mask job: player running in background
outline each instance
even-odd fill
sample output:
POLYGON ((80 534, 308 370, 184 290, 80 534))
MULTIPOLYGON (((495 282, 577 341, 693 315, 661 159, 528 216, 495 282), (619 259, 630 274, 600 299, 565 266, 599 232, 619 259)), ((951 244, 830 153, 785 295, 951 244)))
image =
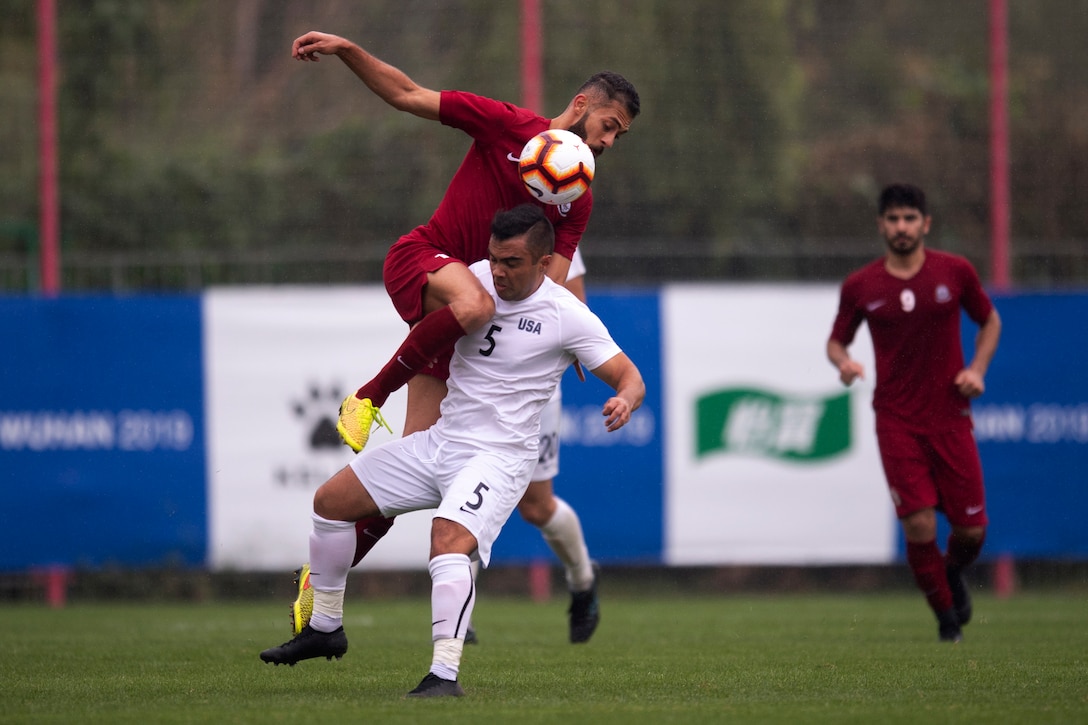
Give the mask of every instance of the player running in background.
MULTIPOLYGON (((293 41, 292 56, 301 61, 318 61, 320 55, 336 55, 377 96, 396 109, 463 130, 474 140, 430 221, 398 239, 388 252, 382 276, 398 314, 412 327, 408 337, 378 375, 344 400, 338 429, 347 444, 358 451, 366 444, 373 423, 384 423, 378 410, 391 392, 408 383, 404 436, 430 427, 438 419, 453 343, 467 332, 478 330, 493 314, 493 301, 466 265, 486 258, 490 224, 495 213, 532 199, 519 176, 517 159, 526 140, 549 127, 570 130, 584 139, 597 158, 624 134, 640 111, 640 99, 636 88, 619 74, 606 71, 595 74, 581 86, 560 115, 550 119, 514 105, 459 91, 436 91, 423 88, 402 72, 342 37, 311 31, 293 41)), ((568 205, 542 207, 555 228, 556 249, 547 274, 555 281, 565 281, 570 263, 592 211, 592 191, 568 205)), ((358 522, 357 563, 388 530, 394 521, 381 516, 358 522)), ((299 595, 292 607, 296 631, 301 630, 306 571, 302 569, 298 579, 299 595)))
POLYGON ((525 204, 495 216, 488 262, 480 262, 470 269, 492 297, 497 310, 487 325, 457 341, 450 366, 449 389, 438 422, 429 429, 362 452, 315 493, 310 551, 313 614, 308 625, 293 640, 260 653, 265 663, 292 664, 305 659, 341 657, 348 648, 342 622, 344 592, 356 541, 354 521, 376 515, 393 516, 415 510, 436 509, 431 532, 432 623, 433 657, 430 672, 409 695, 416 698, 464 695, 458 680, 465 635, 476 597, 470 562, 477 557, 486 567, 495 538, 524 493, 537 462, 541 412, 568 366, 577 359, 617 392, 601 408, 607 430, 614 431, 625 425, 644 399, 645 387, 638 369, 617 346, 601 321, 568 291, 547 278, 546 269, 553 255, 554 229, 538 206, 525 204))
POLYGON ((890 494, 906 539, 907 562, 938 621, 940 641, 958 642, 972 613, 971 599, 962 571, 979 557, 987 526, 982 469, 972 427, 970 400, 984 393, 984 377, 1000 338, 1001 321, 970 262, 958 256, 926 248, 925 239, 931 224, 923 191, 912 185, 896 184, 885 187, 878 200, 878 228, 886 243, 885 255, 848 276, 842 286, 839 309, 827 345, 827 355, 845 385, 864 375, 863 367, 847 353, 862 320, 867 322, 875 351, 876 385, 873 396, 878 444, 890 494), (960 334, 961 307, 979 327, 972 362, 965 367, 960 334), (944 557, 937 543, 936 510, 942 511, 952 527, 944 557))

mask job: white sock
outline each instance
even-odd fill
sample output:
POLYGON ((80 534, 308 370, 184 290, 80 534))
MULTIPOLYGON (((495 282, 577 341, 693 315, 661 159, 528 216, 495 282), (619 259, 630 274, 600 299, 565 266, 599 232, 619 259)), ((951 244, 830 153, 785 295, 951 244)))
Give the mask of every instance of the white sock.
POLYGON ((442 554, 431 559, 428 567, 432 580, 432 621, 433 657, 430 672, 446 680, 457 680, 464 639, 475 602, 475 588, 470 558, 461 554, 442 554))
POLYGON ((434 642, 434 653, 431 667, 429 671, 439 677, 446 680, 458 680, 459 665, 464 645, 464 639, 439 639, 434 642))
POLYGON ((589 590, 592 586, 594 577, 592 566, 579 518, 573 508, 562 499, 555 497, 557 507, 553 516, 540 530, 546 542, 563 564, 566 571, 566 579, 570 590, 576 592, 589 590))
POLYGON ((463 639, 470 620, 475 601, 475 589, 469 557, 462 554, 442 554, 431 559, 428 567, 432 582, 432 640, 437 641, 441 639, 463 639))
POLYGON ((354 554, 356 543, 355 524, 351 522, 328 520, 314 513, 312 517, 313 529, 310 538, 311 585, 314 590, 314 603, 310 626, 317 631, 330 632, 342 626, 342 610, 347 577, 354 554))

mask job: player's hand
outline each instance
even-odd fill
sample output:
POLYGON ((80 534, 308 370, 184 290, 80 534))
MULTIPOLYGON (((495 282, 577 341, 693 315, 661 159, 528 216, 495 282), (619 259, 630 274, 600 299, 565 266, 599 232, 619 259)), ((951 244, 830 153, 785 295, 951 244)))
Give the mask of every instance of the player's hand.
POLYGON ((983 377, 971 369, 967 368, 958 373, 954 382, 960 394, 967 398, 974 398, 979 396, 985 391, 985 385, 983 377))
POLYGON ((841 382, 847 386, 851 385, 858 378, 864 379, 864 367, 852 358, 843 362, 838 369, 841 382))
POLYGON ((310 31, 294 41, 292 47, 292 56, 298 60, 319 62, 318 54, 329 55, 335 54, 347 44, 346 40, 334 35, 314 31, 310 31))
POLYGON ((632 411, 630 404, 622 398, 617 396, 608 399, 604 405, 602 414, 605 418, 605 423, 607 431, 612 432, 624 426, 630 419, 632 411))

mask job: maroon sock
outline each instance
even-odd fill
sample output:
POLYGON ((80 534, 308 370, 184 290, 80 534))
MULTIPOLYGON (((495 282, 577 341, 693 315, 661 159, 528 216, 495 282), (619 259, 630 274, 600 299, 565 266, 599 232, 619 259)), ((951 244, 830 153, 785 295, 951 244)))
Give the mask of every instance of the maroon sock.
POLYGON ((925 543, 906 542, 906 558, 918 586, 925 596, 932 610, 938 614, 946 611, 953 606, 951 593, 947 580, 944 561, 935 540, 925 543))
POLYGON ((392 358, 372 380, 362 386, 355 395, 359 398, 369 398, 375 407, 381 407, 390 395, 401 387, 449 348, 466 333, 450 308, 447 306, 425 316, 422 321, 413 328, 392 358))
POLYGON ((947 546, 947 553, 945 559, 947 567, 954 570, 961 570, 974 562, 980 554, 985 538, 985 531, 977 541, 970 538, 957 536, 954 532, 949 535, 947 546))
POLYGON ((388 531, 394 525, 395 517, 387 518, 380 516, 376 516, 357 521, 355 525, 357 541, 352 567, 356 566, 361 560, 388 531))

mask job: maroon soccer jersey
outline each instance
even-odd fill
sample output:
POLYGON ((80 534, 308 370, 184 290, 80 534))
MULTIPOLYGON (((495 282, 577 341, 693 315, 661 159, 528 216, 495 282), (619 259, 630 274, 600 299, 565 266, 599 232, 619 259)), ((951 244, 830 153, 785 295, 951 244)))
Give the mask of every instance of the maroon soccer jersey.
POLYGON ((539 204, 525 186, 518 172, 518 159, 525 143, 536 134, 548 128, 550 120, 511 104, 460 91, 442 91, 440 105, 440 119, 443 124, 462 130, 473 138, 473 142, 430 221, 402 237, 400 241, 425 241, 466 265, 487 258, 491 222, 496 212, 527 202, 534 202, 542 206, 555 228, 555 252, 570 259, 587 225, 592 207, 592 193, 588 191, 571 204, 558 206, 539 204))
POLYGON ((888 273, 882 257, 848 276, 842 285, 839 310, 832 329, 831 338, 846 346, 851 344, 862 321, 867 321, 874 346, 876 375, 873 405, 878 417, 877 424, 894 422, 913 430, 932 432, 970 426, 970 404, 955 388, 954 378, 964 367, 960 330, 961 306, 975 323, 982 325, 992 312, 992 303, 982 287, 974 268, 963 257, 926 248, 924 264, 912 279, 901 280, 888 273))

